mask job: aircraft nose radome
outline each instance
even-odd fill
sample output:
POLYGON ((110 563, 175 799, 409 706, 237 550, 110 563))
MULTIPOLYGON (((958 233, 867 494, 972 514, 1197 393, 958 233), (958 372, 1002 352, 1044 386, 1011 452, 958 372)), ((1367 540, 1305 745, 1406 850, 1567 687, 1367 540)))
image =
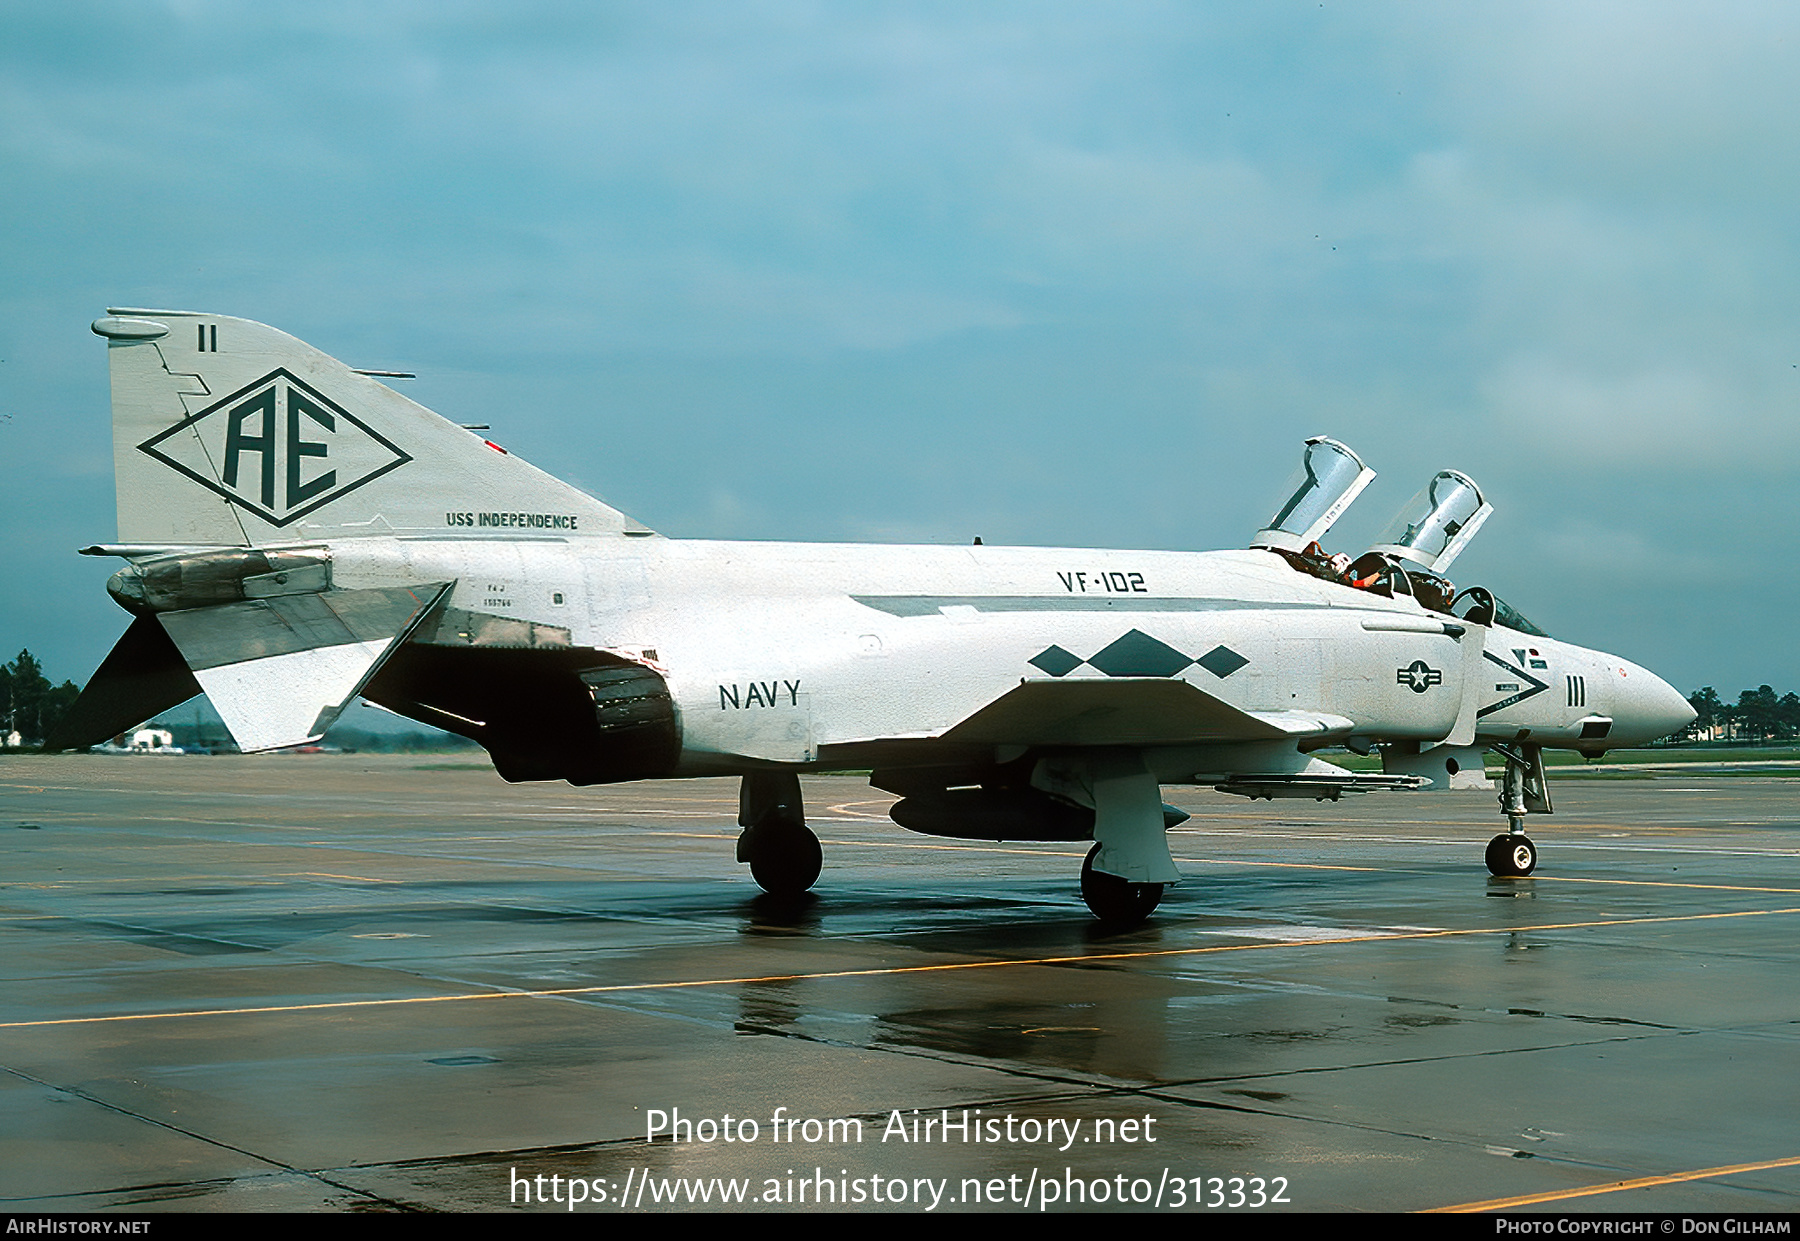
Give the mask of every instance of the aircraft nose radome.
POLYGON ((1620 669, 1624 673, 1619 690, 1619 708, 1615 713, 1615 734, 1626 734, 1638 741, 1656 740, 1680 731, 1696 718, 1696 712, 1683 696, 1664 680, 1635 665, 1621 662, 1620 669))

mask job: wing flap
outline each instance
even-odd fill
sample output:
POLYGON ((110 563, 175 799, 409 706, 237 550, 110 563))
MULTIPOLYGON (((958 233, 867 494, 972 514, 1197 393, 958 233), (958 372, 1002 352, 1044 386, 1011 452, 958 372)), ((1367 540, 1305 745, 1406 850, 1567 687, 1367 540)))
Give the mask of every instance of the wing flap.
POLYGON ((1297 738, 1350 733, 1355 727, 1354 721, 1331 713, 1297 710, 1287 710, 1278 712, 1258 711, 1245 712, 1251 717, 1280 730, 1282 736, 1297 738))

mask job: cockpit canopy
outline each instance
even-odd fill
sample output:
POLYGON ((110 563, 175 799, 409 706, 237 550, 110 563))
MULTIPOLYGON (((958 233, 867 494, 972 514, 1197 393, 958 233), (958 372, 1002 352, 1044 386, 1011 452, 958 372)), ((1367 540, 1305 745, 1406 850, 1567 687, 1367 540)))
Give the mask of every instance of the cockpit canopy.
POLYGON ((1250 546, 1272 552, 1300 572, 1385 597, 1411 596, 1422 608, 1446 614, 1467 600, 1465 618, 1480 624, 1502 624, 1528 634, 1548 636, 1489 592, 1478 587, 1459 595, 1444 573, 1494 510, 1473 480, 1456 470, 1440 470, 1401 512, 1376 544, 1357 558, 1327 552, 1318 542, 1336 519, 1376 475, 1352 450, 1335 439, 1321 436, 1307 439, 1300 469, 1287 483, 1286 500, 1250 546))
POLYGON ((1552 637, 1486 588, 1477 586, 1468 588, 1457 595, 1450 610, 1457 616, 1472 623, 1489 626, 1497 625, 1533 636, 1548 638, 1552 637))
POLYGON ((1288 481, 1285 501, 1265 528, 1257 534, 1251 546, 1298 553, 1322 538, 1331 525, 1375 476, 1375 471, 1367 467, 1353 450, 1332 438, 1320 436, 1307 439, 1301 467, 1288 481))
POLYGON ((1370 551, 1414 563, 1435 574, 1443 574, 1493 511, 1472 479, 1456 470, 1440 470, 1399 514, 1370 551))

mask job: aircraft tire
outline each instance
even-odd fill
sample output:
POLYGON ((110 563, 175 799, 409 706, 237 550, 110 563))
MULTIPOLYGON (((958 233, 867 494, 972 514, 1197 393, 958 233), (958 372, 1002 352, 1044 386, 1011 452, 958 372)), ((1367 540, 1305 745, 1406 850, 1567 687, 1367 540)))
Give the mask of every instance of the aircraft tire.
POLYGON ((1165 886, 1159 883, 1137 883, 1094 870, 1092 863, 1101 846, 1097 843, 1088 853, 1081 870, 1081 891, 1084 900, 1093 915, 1101 922, 1116 928, 1127 928, 1143 922, 1159 905, 1165 886))
POLYGON ((751 874, 758 885, 771 895, 778 897, 796 897, 808 891, 820 874, 822 866, 822 849, 816 834, 804 825, 785 823, 769 823, 755 830, 749 844, 751 874))
POLYGON ((1537 856, 1535 844, 1522 834, 1502 833, 1491 840, 1486 851, 1486 863, 1492 875, 1504 877, 1521 877, 1530 875, 1536 868, 1537 856))

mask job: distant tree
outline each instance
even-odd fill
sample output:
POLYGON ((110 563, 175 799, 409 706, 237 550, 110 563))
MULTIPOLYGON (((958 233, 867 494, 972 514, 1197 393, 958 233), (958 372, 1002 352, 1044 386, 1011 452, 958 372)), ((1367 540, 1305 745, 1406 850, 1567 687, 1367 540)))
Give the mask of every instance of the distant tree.
POLYGON ((80 694, 79 687, 68 681, 59 686, 54 685, 44 676, 40 662, 26 650, 22 650, 15 660, 0 666, 0 732, 18 731, 26 744, 40 745, 80 694))
POLYGON ((1689 735, 1696 736, 1709 733, 1714 726, 1724 722, 1725 704, 1720 700, 1716 691, 1712 686, 1707 686, 1689 695, 1687 701, 1696 713, 1696 718, 1688 729, 1689 735))
POLYGON ((1782 736, 1789 739, 1800 735, 1800 695, 1790 691, 1779 700, 1777 714, 1782 736))
POLYGON ((1686 700, 1697 716, 1683 735, 1688 738, 1711 737, 1716 729, 1728 741, 1792 740, 1800 737, 1800 694, 1789 692, 1778 696, 1771 686, 1766 684, 1741 691, 1734 702, 1723 701, 1711 685, 1689 693, 1686 700))
POLYGON ((1743 732, 1757 739, 1768 739, 1779 734, 1779 699, 1772 688, 1765 684, 1754 690, 1743 690, 1739 697, 1737 708, 1743 732))

